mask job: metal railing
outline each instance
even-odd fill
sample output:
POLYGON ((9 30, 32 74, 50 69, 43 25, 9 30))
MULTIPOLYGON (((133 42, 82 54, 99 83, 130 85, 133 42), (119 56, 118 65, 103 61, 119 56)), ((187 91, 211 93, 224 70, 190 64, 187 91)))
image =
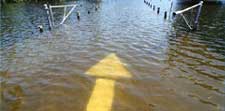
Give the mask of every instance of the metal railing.
POLYGON ((190 7, 186 8, 182 10, 177 11, 173 13, 174 16, 179 15, 181 15, 184 20, 186 24, 189 28, 189 29, 193 30, 197 29, 199 19, 201 11, 201 9, 203 5, 203 1, 201 1, 201 2, 190 7), (194 21, 194 26, 192 27, 189 22, 187 18, 183 15, 183 13, 191 10, 195 8, 198 8, 197 13, 195 16, 194 21))
POLYGON ((47 14, 48 21, 49 25, 49 29, 51 29, 56 26, 57 26, 54 22, 54 15, 52 9, 57 8, 64 8, 63 14, 63 18, 62 21, 57 25, 62 25, 71 14, 73 12, 77 5, 76 4, 64 5, 50 5, 44 4, 47 14), (67 14, 67 9, 70 7, 72 7, 69 11, 67 14))

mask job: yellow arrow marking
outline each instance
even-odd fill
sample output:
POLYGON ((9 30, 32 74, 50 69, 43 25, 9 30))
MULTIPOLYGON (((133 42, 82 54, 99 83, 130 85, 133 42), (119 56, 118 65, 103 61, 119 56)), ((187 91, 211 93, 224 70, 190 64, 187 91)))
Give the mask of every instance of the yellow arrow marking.
POLYGON ((95 65, 89 69, 86 73, 87 74, 97 77, 95 86, 91 96, 89 100, 89 102, 87 106, 87 111, 109 111, 111 110, 114 94, 115 79, 120 78, 128 78, 132 77, 131 75, 126 69, 123 65, 123 64, 116 55, 117 54, 111 54, 107 56, 95 65))

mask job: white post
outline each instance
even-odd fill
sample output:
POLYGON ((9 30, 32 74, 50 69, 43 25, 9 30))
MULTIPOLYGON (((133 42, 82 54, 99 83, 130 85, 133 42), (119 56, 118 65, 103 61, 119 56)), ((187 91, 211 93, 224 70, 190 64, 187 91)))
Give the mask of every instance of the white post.
POLYGON ((50 5, 49 4, 50 16, 51 14, 52 25, 54 26, 55 25, 54 22, 54 18, 52 10, 52 6, 50 5))
POLYGON ((52 24, 51 19, 49 13, 49 9, 47 5, 48 4, 44 4, 45 8, 47 12, 48 23, 49 25, 49 29, 52 29, 52 24))
POLYGON ((67 7, 65 5, 64 10, 63 20, 65 18, 66 14, 67 7))

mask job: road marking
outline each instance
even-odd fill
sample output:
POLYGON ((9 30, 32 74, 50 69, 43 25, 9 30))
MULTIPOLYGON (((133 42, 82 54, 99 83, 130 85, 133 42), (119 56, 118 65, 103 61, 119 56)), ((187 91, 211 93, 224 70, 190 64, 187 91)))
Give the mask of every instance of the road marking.
POLYGON ((116 80, 116 79, 123 78, 131 78, 132 76, 127 70, 124 66, 122 62, 120 60, 116 55, 117 54, 111 53, 113 54, 110 54, 100 61, 95 65, 90 68, 86 73, 86 74, 97 77, 96 78, 96 83, 94 87, 93 91, 90 97, 89 101, 87 105, 87 111, 111 111, 112 104, 113 102, 114 92, 114 88, 116 80))

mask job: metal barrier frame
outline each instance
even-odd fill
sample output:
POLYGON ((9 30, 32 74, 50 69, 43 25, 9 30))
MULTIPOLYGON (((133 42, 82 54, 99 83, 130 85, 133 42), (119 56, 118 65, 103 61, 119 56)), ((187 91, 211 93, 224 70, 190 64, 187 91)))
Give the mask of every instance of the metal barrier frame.
POLYGON ((47 12, 47 16, 49 25, 49 29, 51 29, 55 26, 56 26, 54 22, 54 17, 52 9, 55 8, 64 8, 63 20, 61 21, 59 25, 62 25, 71 14, 73 12, 77 5, 76 4, 66 5, 50 5, 44 4, 44 6, 47 12), (67 9, 68 7, 72 7, 68 13, 67 14, 67 9))
POLYGON ((177 11, 173 13, 174 16, 179 15, 181 15, 184 20, 186 24, 189 28, 189 29, 193 30, 197 29, 199 19, 201 11, 203 5, 203 1, 199 1, 201 2, 190 7, 186 8, 182 10, 177 11), (191 26, 186 18, 183 14, 185 12, 190 10, 194 8, 197 8, 195 7, 199 7, 197 12, 197 16, 196 14, 194 22, 194 27, 191 26))

